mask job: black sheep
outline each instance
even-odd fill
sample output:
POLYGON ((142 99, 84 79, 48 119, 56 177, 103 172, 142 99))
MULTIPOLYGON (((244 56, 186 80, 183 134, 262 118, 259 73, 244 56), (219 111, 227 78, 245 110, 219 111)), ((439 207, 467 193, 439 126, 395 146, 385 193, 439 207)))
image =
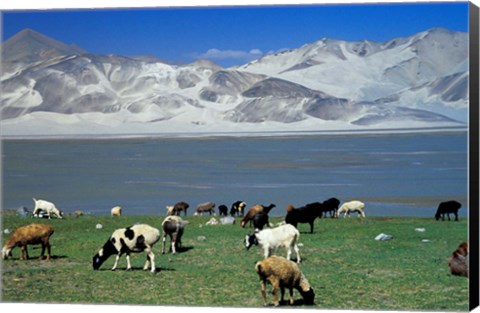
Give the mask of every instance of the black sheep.
POLYGON ((291 204, 287 208, 287 213, 285 218, 285 222, 292 225, 296 227, 298 223, 310 223, 310 233, 313 233, 314 226, 314 222, 317 217, 321 216, 323 209, 323 204, 319 202, 314 202, 316 203, 311 203, 299 208, 294 208, 291 204))
POLYGON ((455 216, 455 221, 458 221, 458 211, 461 207, 460 203, 454 200, 450 200, 452 201, 441 202, 438 207, 435 215, 435 219, 438 221, 441 217, 443 222, 445 219, 445 215, 446 213, 449 221, 450 219, 450 213, 453 213, 455 216))

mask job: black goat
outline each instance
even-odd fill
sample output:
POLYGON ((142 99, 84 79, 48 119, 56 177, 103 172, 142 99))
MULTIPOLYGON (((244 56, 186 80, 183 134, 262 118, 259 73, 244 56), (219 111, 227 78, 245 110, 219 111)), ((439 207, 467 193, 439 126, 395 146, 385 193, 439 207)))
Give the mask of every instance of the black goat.
POLYGON ((253 221, 253 225, 255 230, 262 230, 265 225, 269 225, 269 220, 268 213, 264 212, 258 212, 260 213, 256 213, 252 220, 253 221))
POLYGON ((450 213, 453 213, 455 216, 455 221, 458 221, 458 211, 461 207, 462 205, 458 202, 454 200, 450 200, 452 201, 441 202, 438 207, 435 215, 435 219, 438 221, 441 217, 443 222, 445 219, 445 213, 447 216, 449 221, 450 219, 450 213))
POLYGON ((314 226, 314 222, 317 217, 321 216, 323 209, 323 204, 319 202, 314 202, 316 203, 311 203, 299 208, 294 208, 291 204, 287 208, 287 213, 285 218, 285 222, 292 225, 296 227, 298 223, 310 223, 310 233, 313 233, 314 226))
POLYGON ((330 215, 330 217, 334 218, 340 204, 340 201, 336 198, 330 198, 322 203, 322 216, 324 212, 325 213, 325 217, 328 212, 330 215))

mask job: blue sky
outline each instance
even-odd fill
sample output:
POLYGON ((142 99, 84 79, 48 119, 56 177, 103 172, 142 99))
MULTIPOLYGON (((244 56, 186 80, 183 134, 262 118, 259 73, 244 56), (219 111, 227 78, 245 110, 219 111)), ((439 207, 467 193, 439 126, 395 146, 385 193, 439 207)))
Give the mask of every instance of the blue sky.
POLYGON ((441 27, 456 31, 468 31, 468 2, 410 3, 363 4, 335 4, 258 6, 165 8, 115 9, 51 10, 20 11, 3 10, 2 23, 2 42, 23 29, 29 28, 67 44, 75 44, 92 53, 101 54, 117 54, 127 56, 152 55, 170 62, 191 62, 197 58, 207 58, 223 66, 242 64, 270 52, 299 47, 325 37, 346 40, 371 40, 383 42, 396 37, 408 36, 435 27, 441 27))

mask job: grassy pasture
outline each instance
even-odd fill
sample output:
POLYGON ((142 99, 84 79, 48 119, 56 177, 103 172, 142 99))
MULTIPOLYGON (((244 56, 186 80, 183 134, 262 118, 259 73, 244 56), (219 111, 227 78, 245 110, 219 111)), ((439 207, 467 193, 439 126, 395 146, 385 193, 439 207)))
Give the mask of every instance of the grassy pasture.
MULTIPOLYGON (((252 230, 240 228, 238 217, 235 225, 204 225, 211 217, 186 217, 191 223, 187 225, 183 240, 183 249, 177 255, 161 254, 161 241, 154 246, 158 271, 154 274, 142 270, 145 259, 144 254, 133 254, 131 258, 134 270, 127 273, 125 257, 121 259, 117 271, 111 272, 114 256, 107 260, 99 271, 94 271, 91 264, 93 255, 101 248, 114 229, 137 223, 145 223, 160 228, 163 216, 123 216, 116 218, 105 216, 85 216, 60 220, 34 220, 7 215, 2 217, 2 231, 25 225, 33 221, 52 224, 56 231, 51 238, 53 260, 39 261, 40 246, 29 246, 30 260, 19 261, 20 248, 13 249, 13 257, 2 262, 2 302, 25 302, 91 304, 133 304, 189 306, 262 307, 259 281, 254 269, 254 263, 262 258, 262 250, 255 246, 247 252, 243 243, 244 235, 252 230), (103 224, 103 229, 96 230, 96 223, 103 224)), ((348 219, 317 219, 314 234, 308 233, 310 225, 300 224, 300 251, 303 261, 300 266, 316 293, 314 308, 321 309, 468 311, 468 279, 450 275, 446 260, 459 243, 467 239, 467 220, 456 222, 438 222, 431 218, 396 218, 369 217, 362 219, 352 217, 348 219), (394 239, 387 241, 373 240, 380 233, 392 235, 394 239), (425 228, 425 232, 417 232, 414 228, 425 228)), ((296 308, 312 308, 303 305, 299 294, 295 292, 296 308)), ((2 247, 9 236, 3 234, 2 247)), ((278 222, 283 218, 271 218, 271 222, 278 222)), ((286 256, 284 249, 275 253, 286 256)))

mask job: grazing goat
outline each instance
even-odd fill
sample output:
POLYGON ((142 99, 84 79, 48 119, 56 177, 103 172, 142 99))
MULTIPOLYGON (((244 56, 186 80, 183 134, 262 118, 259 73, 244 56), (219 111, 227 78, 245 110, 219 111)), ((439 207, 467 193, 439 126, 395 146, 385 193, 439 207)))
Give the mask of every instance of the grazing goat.
POLYGON ((322 212, 322 216, 324 212, 325 213, 325 217, 328 212, 330 216, 330 217, 334 218, 338 209, 340 202, 337 198, 330 198, 322 203, 323 205, 322 212))
POLYGON ((298 245, 297 247, 297 242, 300 236, 299 231, 293 226, 289 224, 285 224, 277 227, 254 232, 255 233, 246 235, 245 239, 246 249, 249 250, 252 245, 256 245, 260 244, 264 250, 264 259, 270 256, 273 250, 279 247, 285 247, 287 250, 287 259, 290 260, 292 248, 295 250, 297 258, 297 263, 301 262, 301 260, 298 245))
POLYGON ((315 219, 320 216, 321 216, 323 207, 322 203, 318 202, 314 202, 316 203, 311 203, 299 208, 295 208, 291 205, 288 205, 287 209, 287 213, 285 218, 285 222, 292 225, 296 228, 298 223, 306 223, 310 224, 310 233, 313 233, 315 219))
POLYGON ((222 204, 222 206, 221 204, 218 208, 220 217, 221 216, 227 216, 228 212, 228 208, 227 206, 222 204))
POLYGON ((46 258, 48 261, 51 257, 51 247, 49 241, 49 239, 54 232, 52 226, 44 224, 37 224, 33 223, 26 226, 19 227, 14 231, 5 245, 2 250, 2 259, 6 259, 11 255, 11 251, 16 247, 21 247, 21 255, 20 259, 25 260, 29 258, 28 254, 27 245, 34 245, 41 244, 42 246, 41 254, 40 259, 44 259, 45 250, 47 250, 47 254, 46 258))
POLYGON ((281 300, 283 303, 285 288, 288 288, 290 297, 289 301, 291 306, 294 304, 293 293, 293 289, 298 289, 304 300, 304 304, 313 305, 315 294, 313 289, 299 268, 297 264, 282 257, 278 256, 272 256, 256 263, 255 269, 260 279, 263 304, 265 306, 267 305, 266 292, 266 286, 267 282, 272 285, 272 289, 274 305, 278 307, 279 303, 277 294, 279 287, 281 291, 281 300))
POLYGON ((339 217, 342 212, 344 215, 344 219, 347 215, 348 216, 350 217, 350 213, 354 212, 358 212, 358 216, 366 217, 364 209, 365 206, 363 202, 359 201, 351 201, 343 204, 338 210, 335 216, 337 218, 339 217))
POLYGON ((122 212, 122 208, 120 206, 116 206, 111 209, 111 216, 113 217, 117 217, 121 216, 122 212))
POLYGON ((34 198, 33 199, 35 206, 33 211, 33 215, 36 216, 42 211, 47 215, 50 220, 53 214, 53 216, 61 219, 63 216, 63 212, 58 209, 53 203, 45 200, 38 200, 34 198))
POLYGON ((435 219, 438 221, 441 217, 443 222, 445 219, 445 213, 447 216, 449 221, 451 220, 450 217, 450 213, 453 213, 455 216, 455 221, 458 221, 458 210, 461 208, 462 204, 454 200, 450 200, 452 201, 441 202, 438 207, 435 215, 435 219))
POLYGON ((187 214, 187 209, 189 208, 189 204, 185 202, 179 202, 172 206, 166 206, 167 214, 167 216, 172 215, 180 215, 180 214, 183 210, 185 217, 187 214))
POLYGON ((233 216, 237 215, 239 216, 243 216, 244 214, 244 208, 246 207, 246 203, 242 201, 237 201, 233 203, 230 210, 230 215, 233 216))
POLYGON ((162 254, 165 254, 165 249, 166 239, 167 235, 170 236, 171 245, 170 246, 170 250, 173 254, 177 254, 176 253, 177 248, 181 247, 181 241, 184 231, 184 226, 190 222, 184 220, 179 216, 168 216, 162 223, 163 234, 162 245, 162 254))
POLYGON ((193 214, 196 215, 203 215, 204 212, 209 212, 210 215, 215 215, 215 203, 213 202, 206 202, 198 205, 195 213, 193 214))
POLYGON ((155 257, 152 251, 152 247, 160 238, 160 233, 158 229, 145 224, 136 224, 132 226, 115 230, 105 244, 93 258, 93 269, 98 270, 103 263, 112 255, 116 254, 115 262, 112 268, 112 271, 116 269, 119 260, 122 255, 126 253, 127 266, 127 270, 131 270, 130 255, 132 252, 136 253, 146 251, 147 257, 143 270, 147 270, 151 263, 151 273, 156 272, 155 263, 155 257))
POLYGON ((268 214, 272 208, 276 207, 275 204, 270 204, 269 206, 257 205, 254 206, 250 208, 247 212, 247 213, 242 220, 240 224, 240 225, 243 229, 248 221, 252 221, 254 217, 257 213, 263 212, 268 214))
POLYGON ((458 247, 452 254, 449 260, 449 265, 451 274, 461 276, 469 277, 469 246, 467 242, 462 242, 458 247))

